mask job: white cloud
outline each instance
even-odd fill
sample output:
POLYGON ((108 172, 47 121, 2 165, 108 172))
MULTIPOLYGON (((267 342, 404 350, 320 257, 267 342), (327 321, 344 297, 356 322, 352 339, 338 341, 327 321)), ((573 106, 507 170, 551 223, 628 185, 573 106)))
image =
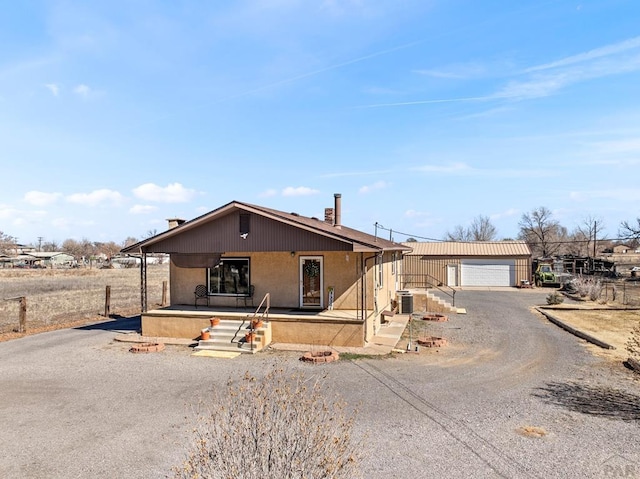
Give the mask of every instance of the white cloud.
POLYGON ((119 192, 107 189, 100 189, 89 193, 79 193, 70 195, 66 198, 68 202, 88 206, 97 206, 103 204, 117 205, 123 202, 124 198, 119 192))
POLYGON ((165 187, 162 187, 152 183, 147 183, 134 188, 133 191, 134 195, 139 198, 148 201, 163 203, 182 203, 190 201, 195 197, 197 193, 195 190, 186 188, 181 183, 174 183, 170 184, 165 187))
POLYGON ((387 182, 383 181, 379 181, 371 185, 368 185, 364 186, 359 189, 359 193, 364 194, 365 194, 378 190, 387 188, 389 186, 387 182))
POLYGON ((87 98, 91 92, 91 90, 87 85, 83 84, 79 84, 74 88, 74 92, 81 96, 85 98, 87 98))
POLYGON ((24 201, 35 206, 45 206, 56 202, 63 195, 59 193, 49 193, 37 191, 28 191, 24 197, 24 201))
POLYGON ((56 84, 50 83, 52 84, 47 84, 43 85, 56 97, 59 96, 59 86, 56 84))
POLYGON ((157 210, 157 206, 145 205, 134 205, 134 206, 130 208, 129 212, 132 214, 148 214, 152 212, 157 210))
POLYGON ((307 196, 317 194, 319 193, 319 191, 308 187, 288 187, 282 190, 282 196, 307 196))

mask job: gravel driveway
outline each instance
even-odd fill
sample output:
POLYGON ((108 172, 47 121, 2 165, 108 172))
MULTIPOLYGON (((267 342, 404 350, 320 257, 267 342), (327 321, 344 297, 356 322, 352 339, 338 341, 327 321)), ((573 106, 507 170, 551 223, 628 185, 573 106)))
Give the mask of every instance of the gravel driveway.
POLYGON ((0 478, 165 477, 183 458, 183 446, 189 435, 191 406, 233 375, 241 375, 248 370, 256 373, 277 359, 313 375, 329 372, 329 385, 351 404, 361 404, 356 433, 364 435, 369 458, 363 465, 363 478, 418 477, 640 477, 640 383, 632 372, 588 353, 581 341, 530 311, 530 306, 544 303, 545 293, 526 291, 459 291, 455 301, 469 313, 450 317, 450 321, 429 325, 433 335, 446 337, 451 344, 437 351, 429 350, 383 359, 361 359, 314 366, 297 360, 301 354, 281 351, 241 357, 232 360, 192 357, 187 347, 169 347, 161 353, 129 354, 127 344, 114 342, 115 329, 130 326, 124 321, 36 335, 0 344, 0 478))

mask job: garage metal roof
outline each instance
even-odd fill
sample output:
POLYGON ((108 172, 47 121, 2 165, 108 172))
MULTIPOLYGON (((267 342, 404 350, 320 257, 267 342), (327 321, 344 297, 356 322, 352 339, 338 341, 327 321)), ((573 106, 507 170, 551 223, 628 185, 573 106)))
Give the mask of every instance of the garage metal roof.
POLYGON ((485 257, 500 256, 498 257, 513 256, 530 256, 531 252, 530 248, 525 242, 519 241, 499 241, 497 242, 409 242, 404 244, 413 248, 412 252, 406 254, 414 256, 458 256, 463 257, 468 256, 485 257))

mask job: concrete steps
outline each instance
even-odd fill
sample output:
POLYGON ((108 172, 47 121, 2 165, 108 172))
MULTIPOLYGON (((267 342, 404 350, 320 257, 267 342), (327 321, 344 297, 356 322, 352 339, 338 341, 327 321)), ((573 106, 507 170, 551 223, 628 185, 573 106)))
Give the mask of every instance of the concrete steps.
POLYGON ((218 325, 207 328, 210 333, 210 339, 200 339, 194 350, 199 351, 205 350, 214 351, 226 351, 246 353, 255 353, 263 349, 271 343, 271 323, 264 321, 262 327, 255 329, 256 334, 253 344, 245 340, 245 336, 250 330, 250 318, 243 320, 236 320, 222 319, 218 325))
POLYGON ((438 306, 437 308, 431 307, 432 308, 427 307, 428 310, 432 310, 436 309, 442 312, 459 313, 460 309, 453 306, 446 300, 442 298, 433 292, 427 289, 426 294, 427 300, 427 304, 431 303, 432 305, 434 304, 438 306))

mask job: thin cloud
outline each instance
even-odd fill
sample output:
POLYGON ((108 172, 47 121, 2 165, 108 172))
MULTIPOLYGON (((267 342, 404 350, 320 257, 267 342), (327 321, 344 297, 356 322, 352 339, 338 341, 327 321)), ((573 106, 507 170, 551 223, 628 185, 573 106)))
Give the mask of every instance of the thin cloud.
POLYGON ((469 97, 442 99, 433 99, 403 102, 385 103, 373 104, 356 106, 351 108, 357 109, 376 108, 388 107, 407 106, 423 105, 428 104, 449 103, 464 102, 485 101, 495 99, 493 95, 488 96, 469 97))
POLYGON ((278 195, 278 191, 275 189, 268 189, 260 194, 259 196, 265 198, 273 197, 278 195))
POLYGON ((282 196, 290 197, 299 196, 308 196, 318 194, 320 190, 316 190, 308 187, 287 187, 282 190, 282 196))
POLYGON ((519 214, 519 210, 514 208, 510 208, 503 212, 497 213, 490 215, 490 219, 492 220, 496 220, 504 218, 507 218, 515 216, 519 214))
POLYGON ((364 186, 359 189, 359 193, 364 194, 371 193, 371 192, 387 188, 389 185, 387 182, 383 181, 379 181, 371 185, 368 185, 364 186))
POLYGON ((396 171, 396 170, 387 169, 387 170, 358 171, 344 172, 331 173, 320 175, 320 178, 327 178, 348 177, 356 176, 375 175, 380 175, 392 173, 396 171))
POLYGON ((413 169, 417 171, 454 174, 465 173, 473 172, 477 170, 464 163, 455 163, 448 165, 424 165, 413 169))
POLYGON ((74 88, 74 92, 80 96, 86 99, 92 93, 92 89, 88 86, 84 84, 79 84, 74 88))
POLYGON ((68 202, 81 205, 88 206, 111 205, 119 205, 124 201, 124 197, 117 191, 106 189, 100 189, 89 193, 79 193, 70 195, 66 198, 68 202))
POLYGON ((51 83, 49 84, 45 84, 44 86, 51 92, 53 96, 58 97, 59 95, 59 87, 57 84, 51 83))
POLYGON ((598 199, 608 199, 623 202, 635 202, 640 201, 640 188, 620 188, 618 189, 595 190, 591 191, 572 191, 569 196, 573 201, 584 201, 598 199))
POLYGON ((136 197, 146 201, 149 201, 161 203, 182 203, 190 201, 195 197, 197 193, 195 190, 186 188, 181 183, 174 183, 170 184, 165 187, 162 187, 152 183, 146 183, 133 189, 133 192, 136 197))
POLYGON ((63 196, 61 193, 49 193, 37 191, 28 191, 24 197, 24 201, 32 205, 37 206, 46 206, 54 203, 63 196))
POLYGON ((600 58, 614 55, 634 49, 640 48, 640 36, 638 36, 621 42, 594 49, 583 53, 567 57, 560 60, 544 64, 528 68, 523 72, 528 73, 551 69, 591 61, 600 58))
POLYGON ((434 78, 445 79, 463 79, 476 78, 486 74, 486 67, 476 63, 469 63, 465 64, 455 64, 442 69, 426 69, 414 70, 413 72, 417 74, 434 78))
POLYGON ((129 210, 130 213, 135 215, 142 214, 148 214, 153 212, 159 209, 155 206, 149 205, 133 205, 129 210))
POLYGON ((404 216, 410 218, 421 218, 426 216, 430 216, 430 213, 418 211, 413 209, 408 209, 410 210, 405 211, 404 216))

